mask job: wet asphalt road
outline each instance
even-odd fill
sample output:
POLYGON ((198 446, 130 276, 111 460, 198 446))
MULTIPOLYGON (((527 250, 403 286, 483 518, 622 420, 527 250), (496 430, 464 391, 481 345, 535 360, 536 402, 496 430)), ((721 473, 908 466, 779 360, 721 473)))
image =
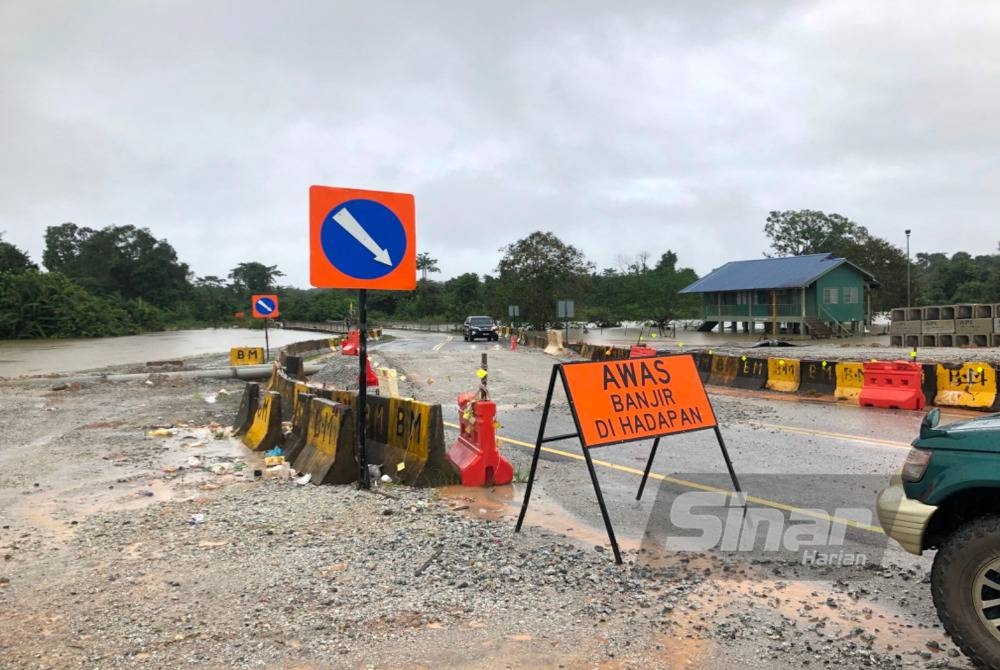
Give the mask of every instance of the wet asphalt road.
MULTIPOLYGON (((720 423, 720 431, 751 507, 795 513, 809 520, 830 516, 855 522, 847 531, 848 540, 879 555, 886 548, 884 561, 927 567, 928 557, 912 557, 882 535, 875 511, 876 494, 899 469, 924 413, 920 412, 875 409, 784 394, 744 391, 708 386, 708 394, 720 423)), ((652 446, 649 440, 591 449, 599 482, 622 548, 636 548, 669 532, 660 526, 680 493, 703 490, 729 491, 732 487, 715 433, 709 430, 662 438, 650 479, 641 502, 634 498, 652 446)), ((600 542, 605 539, 603 522, 579 442, 571 439, 544 445, 526 523, 600 542)), ((547 373, 538 380, 536 404, 499 408, 501 450, 514 463, 520 483, 505 503, 507 516, 517 516, 542 414, 547 373)), ((474 346, 488 352, 495 346, 493 342, 467 343, 459 336, 407 333, 407 337, 380 345, 384 351, 467 351, 474 346)), ((558 384, 545 435, 573 433, 574 425, 558 384)), ((457 412, 452 405, 443 406, 447 427, 457 427, 457 412)), ((729 511, 725 506, 704 511, 724 518, 729 511)), ((942 420, 957 420, 963 415, 957 413, 942 420)))

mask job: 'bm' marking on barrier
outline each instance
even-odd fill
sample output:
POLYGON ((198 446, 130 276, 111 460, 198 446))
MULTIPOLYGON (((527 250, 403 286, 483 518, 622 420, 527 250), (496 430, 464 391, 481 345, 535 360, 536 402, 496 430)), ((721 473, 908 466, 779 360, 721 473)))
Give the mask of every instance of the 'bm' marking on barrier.
POLYGON ((938 390, 934 404, 979 408, 991 407, 995 401, 997 393, 997 386, 995 374, 991 365, 983 362, 969 362, 958 368, 947 368, 938 363, 937 370, 937 386, 938 390))
POLYGON ((769 359, 768 364, 768 378, 766 386, 769 389, 781 392, 793 392, 798 390, 800 380, 799 369, 799 361, 792 359, 769 359))
POLYGON ((392 420, 388 443, 405 451, 419 460, 426 460, 429 452, 429 432, 431 405, 407 400, 392 398, 390 402, 390 413, 392 420))
POLYGON ((693 359, 689 354, 608 362, 564 364, 562 368, 571 402, 579 425, 584 446, 591 447, 702 429, 716 426, 716 418, 704 390, 693 359))
POLYGON ((311 412, 311 424, 309 434, 309 441, 321 452, 336 460, 337 444, 340 428, 340 414, 336 413, 333 406, 325 403, 316 403, 317 411, 311 412))
POLYGON ((834 383, 835 379, 834 366, 813 362, 809 362, 805 367, 803 373, 804 379, 813 382, 834 383))
POLYGON ((743 376, 751 376, 755 377, 763 375, 766 369, 764 361, 757 359, 747 359, 742 361, 742 366, 739 373, 743 376))
POLYGON ((230 365, 235 366, 259 364, 264 362, 264 349, 259 347, 233 347, 230 353, 230 365))

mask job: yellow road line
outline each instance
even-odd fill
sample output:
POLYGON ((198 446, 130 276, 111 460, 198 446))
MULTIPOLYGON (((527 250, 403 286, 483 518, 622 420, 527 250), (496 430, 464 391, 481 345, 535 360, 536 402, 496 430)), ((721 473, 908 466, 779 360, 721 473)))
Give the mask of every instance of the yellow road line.
POLYGON ((455 338, 452 336, 447 336, 444 341, 434 346, 431 350, 436 352, 441 350, 444 346, 453 340, 455 338))
MULTIPOLYGON (((855 520, 843 518, 755 496, 746 496, 746 500, 755 504, 798 514, 812 518, 840 524, 877 534, 884 535, 882 527, 861 523, 855 520)), ((670 483, 687 488, 710 492, 722 493, 732 496, 738 495, 730 490, 656 473, 651 471, 648 478, 670 483)), ((592 458, 594 465, 641 477, 644 470, 592 458)), ((572 459, 584 461, 583 455, 543 446, 542 451, 572 459)), ((535 445, 515 439, 497 436, 498 441, 528 449, 534 450, 535 445)), ((445 426, 460 430, 460 426, 449 422, 444 422, 445 426)))
POLYGON ((785 432, 824 437, 875 445, 895 448, 908 449, 911 447, 910 443, 853 435, 788 426, 773 424, 766 424, 762 423, 761 426, 765 428, 769 428, 785 432))

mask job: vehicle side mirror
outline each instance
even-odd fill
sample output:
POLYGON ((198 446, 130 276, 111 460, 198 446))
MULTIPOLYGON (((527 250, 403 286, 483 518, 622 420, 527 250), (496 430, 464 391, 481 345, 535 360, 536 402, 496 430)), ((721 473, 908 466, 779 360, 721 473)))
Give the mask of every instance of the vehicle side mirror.
POLYGON ((943 431, 935 430, 940 420, 940 409, 935 407, 926 413, 921 422, 920 429, 920 437, 925 438, 942 434, 943 431))

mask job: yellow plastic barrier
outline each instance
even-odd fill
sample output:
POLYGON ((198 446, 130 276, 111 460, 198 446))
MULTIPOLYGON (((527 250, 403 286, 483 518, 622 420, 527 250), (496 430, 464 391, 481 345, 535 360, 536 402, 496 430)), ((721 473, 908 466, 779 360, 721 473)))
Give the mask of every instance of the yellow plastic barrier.
POLYGON ((991 408, 996 400, 997 394, 996 372, 990 364, 982 362, 968 362, 960 366, 937 365, 937 393, 934 401, 935 405, 975 408, 991 408))
POLYGON ((267 451, 273 448, 282 441, 281 424, 281 395, 273 390, 261 394, 257 409, 254 414, 252 423, 242 437, 243 443, 253 451, 267 451))
POLYGON ((800 361, 795 359, 777 358, 770 358, 768 361, 768 377, 766 385, 768 389, 780 392, 797 392, 800 382, 800 361))

